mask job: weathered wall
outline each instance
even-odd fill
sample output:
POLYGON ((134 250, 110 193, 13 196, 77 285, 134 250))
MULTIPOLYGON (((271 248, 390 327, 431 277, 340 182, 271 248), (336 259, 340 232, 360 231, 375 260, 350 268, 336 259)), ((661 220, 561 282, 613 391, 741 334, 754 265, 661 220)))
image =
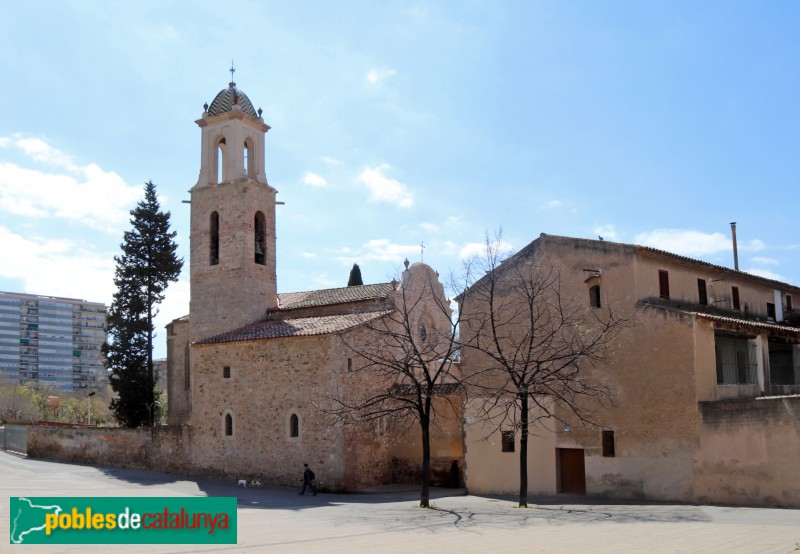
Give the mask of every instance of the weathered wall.
POLYGON ((337 427, 327 427, 319 408, 328 403, 339 386, 368 387, 370 382, 347 377, 347 358, 354 356, 336 334, 283 339, 195 346, 192 351, 192 409, 191 423, 194 434, 191 452, 193 462, 221 475, 254 475, 266 482, 287 485, 296 484, 301 476, 303 463, 309 463, 325 487, 354 489, 369 484, 387 482, 390 477, 390 464, 385 439, 369 425, 356 432, 343 432, 337 427), (290 420, 292 413, 299 417, 300 432, 298 437, 290 437, 290 420), (225 436, 224 425, 226 413, 233 417, 233 435, 225 436), (230 367, 230 378, 223 378, 223 367, 230 367))
POLYGON ((189 373, 188 358, 190 354, 188 346, 190 337, 190 322, 188 316, 174 320, 166 326, 167 334, 167 378, 169 407, 168 414, 168 424, 173 425, 187 424, 191 410, 189 385, 191 377, 189 373))
POLYGON ((193 187, 191 191, 190 284, 191 291, 190 308, 192 342, 263 320, 268 308, 277 307, 277 297, 275 259, 275 190, 267 185, 246 179, 214 185, 193 187), (266 217, 266 265, 255 264, 254 218, 258 210, 266 217), (219 264, 210 264, 210 216, 215 210, 219 215, 219 264))
MULTIPOLYGON (((614 308, 618 317, 630 318, 632 326, 623 333, 611 356, 611 362, 594 368, 588 362, 580 365, 588 381, 607 385, 610 397, 603 403, 590 400, 581 401, 582 407, 587 410, 592 424, 584 424, 564 408, 556 412, 562 422, 555 434, 536 439, 530 474, 535 476, 529 488, 537 492, 555 492, 558 488, 556 448, 575 448, 584 450, 586 490, 589 495, 670 500, 685 500, 691 497, 692 476, 691 467, 692 454, 697 444, 697 397, 694 367, 693 319, 685 315, 640 307, 637 302, 650 284, 640 284, 640 279, 657 280, 657 267, 635 272, 634 248, 601 241, 563 241, 546 237, 540 241, 538 255, 545 256, 560 272, 562 297, 566 302, 589 303, 589 285, 600 284, 603 310, 614 308), (603 430, 614 431, 616 452, 614 457, 603 457, 601 439, 603 430), (563 432, 563 423, 569 424, 570 432, 563 432)), ((472 483, 479 482, 480 491, 505 492, 510 488, 510 475, 514 476, 513 491, 517 488, 515 465, 516 456, 500 452, 499 437, 483 444, 472 439, 476 433, 467 426, 467 466, 469 490, 477 490, 472 483), (473 482, 473 471, 481 467, 477 480, 473 482)), ((466 374, 480 370, 487 362, 466 349, 462 365, 466 374)), ((467 320, 471 312, 468 307, 462 312, 467 320)))
MULTIPOLYGON (((515 452, 502 452, 501 433, 496 430, 496 426, 477 417, 481 412, 480 400, 474 399, 465 406, 466 422, 464 428, 466 486, 471 494, 515 494, 519 493, 520 451, 519 432, 515 434, 515 452)), ((528 492, 535 494, 556 494, 556 457, 555 453, 556 435, 553 431, 553 425, 549 422, 545 428, 532 429, 528 439, 528 492)))
POLYGON ((179 426, 164 426, 152 428, 128 429, 115 428, 61 427, 28 426, 27 449, 28 456, 67 462, 74 462, 119 467, 147 469, 186 474, 197 473, 189 466, 187 453, 190 442, 190 429, 179 426))
MULTIPOLYGON (((447 486, 450 482, 450 468, 453 461, 458 464, 460 472, 463 473, 463 455, 462 404, 460 393, 434 398, 433 403, 434 416, 430 426, 431 479, 433 486, 447 486)), ((393 437, 389 447, 389 454, 392 459, 392 482, 401 483, 417 483, 421 481, 422 447, 420 425, 415 421, 409 426, 405 425, 401 426, 407 430, 401 434, 400 430, 388 430, 393 437)))
POLYGON ((800 397, 785 397, 700 403, 700 447, 695 455, 694 472, 694 501, 701 502, 800 507, 800 474, 797 469, 800 458, 800 397))

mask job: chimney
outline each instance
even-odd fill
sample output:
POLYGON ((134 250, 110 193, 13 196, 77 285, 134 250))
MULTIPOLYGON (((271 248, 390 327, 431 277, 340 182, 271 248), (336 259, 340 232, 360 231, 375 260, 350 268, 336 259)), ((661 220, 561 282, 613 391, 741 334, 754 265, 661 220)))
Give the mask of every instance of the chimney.
POLYGON ((737 241, 736 232, 736 222, 731 222, 732 241, 733 245, 734 265, 734 269, 738 271, 739 270, 738 257, 737 241))

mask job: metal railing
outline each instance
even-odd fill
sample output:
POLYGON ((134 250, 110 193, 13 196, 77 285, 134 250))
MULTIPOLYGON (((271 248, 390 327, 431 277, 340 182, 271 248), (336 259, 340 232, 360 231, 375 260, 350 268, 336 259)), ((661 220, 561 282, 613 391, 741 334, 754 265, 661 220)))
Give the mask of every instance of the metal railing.
POLYGON ((13 425, 7 425, 3 428, 0 428, 2 435, 2 449, 19 453, 27 454, 27 426, 13 425))

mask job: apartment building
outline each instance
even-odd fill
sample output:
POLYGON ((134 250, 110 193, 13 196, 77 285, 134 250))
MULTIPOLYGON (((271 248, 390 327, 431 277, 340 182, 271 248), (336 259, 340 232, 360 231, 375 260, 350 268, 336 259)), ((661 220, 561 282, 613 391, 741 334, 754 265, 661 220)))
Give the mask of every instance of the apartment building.
POLYGON ((108 381, 101 350, 106 337, 105 327, 106 309, 105 304, 75 299, 5 292, 0 292, 0 379, 4 383, 36 383, 67 391, 104 387, 108 381))

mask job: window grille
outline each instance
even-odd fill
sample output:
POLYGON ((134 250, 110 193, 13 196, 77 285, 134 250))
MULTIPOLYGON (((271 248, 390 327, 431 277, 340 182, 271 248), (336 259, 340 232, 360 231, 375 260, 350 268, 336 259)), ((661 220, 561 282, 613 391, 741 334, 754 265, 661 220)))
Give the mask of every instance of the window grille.
POLYGON ((659 292, 660 298, 666 299, 670 299, 669 285, 669 281, 668 272, 664 270, 659 270, 659 292))
POLYGON ((615 439, 613 430, 602 430, 602 453, 603 457, 615 457, 615 439))
POLYGON ((502 443, 502 452, 515 452, 515 439, 513 431, 501 431, 502 443))
POLYGON ((594 285, 589 288, 590 307, 595 308, 601 308, 601 303, 600 286, 598 285, 594 285))
POLYGON ((757 384, 757 361, 755 341, 744 338, 727 337, 715 336, 717 383, 724 385, 757 384))
POLYGON ((698 288, 698 292, 699 304, 703 305, 707 305, 708 303, 706 284, 706 280, 699 278, 697 280, 698 288))

